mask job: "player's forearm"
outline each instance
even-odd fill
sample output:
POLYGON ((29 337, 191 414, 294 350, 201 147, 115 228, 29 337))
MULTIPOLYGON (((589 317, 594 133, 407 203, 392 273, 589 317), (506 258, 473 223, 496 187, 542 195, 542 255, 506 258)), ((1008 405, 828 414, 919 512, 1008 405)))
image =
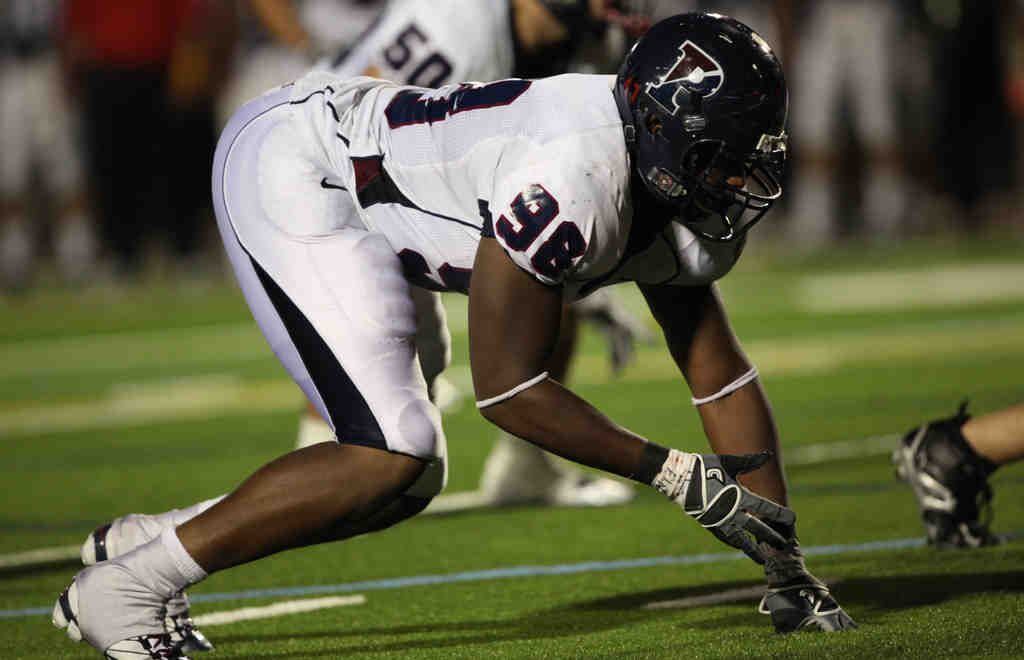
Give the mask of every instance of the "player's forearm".
POLYGON ((641 471, 645 448, 648 443, 642 438, 616 424, 584 400, 554 381, 547 380, 520 393, 507 401, 480 410, 487 419, 510 433, 570 460, 628 478, 636 478, 641 471))

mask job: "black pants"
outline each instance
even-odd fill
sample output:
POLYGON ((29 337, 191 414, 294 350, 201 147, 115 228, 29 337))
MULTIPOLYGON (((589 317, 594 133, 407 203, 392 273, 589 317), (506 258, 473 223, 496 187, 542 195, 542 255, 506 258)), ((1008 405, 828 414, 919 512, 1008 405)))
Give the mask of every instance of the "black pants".
POLYGON ((218 135, 213 101, 208 99, 199 101, 187 108, 176 108, 172 111, 168 128, 169 143, 167 151, 168 180, 172 191, 170 212, 165 219, 170 223, 166 228, 172 251, 176 256, 187 257, 194 254, 200 246, 203 225, 212 221, 212 203, 210 189, 210 175, 218 135))
POLYGON ((134 271, 139 268, 143 245, 155 228, 167 224, 170 196, 167 157, 168 118, 165 71, 161 68, 128 69, 118 68, 95 68, 82 73, 82 125, 88 169, 96 213, 106 242, 123 270, 134 271))

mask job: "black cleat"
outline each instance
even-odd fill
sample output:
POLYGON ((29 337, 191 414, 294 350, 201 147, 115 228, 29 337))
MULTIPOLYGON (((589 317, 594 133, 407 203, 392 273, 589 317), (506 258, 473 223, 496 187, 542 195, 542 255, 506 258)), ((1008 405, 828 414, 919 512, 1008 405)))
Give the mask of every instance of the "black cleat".
POLYGON ((892 459, 898 477, 910 485, 920 508, 929 543, 938 548, 972 548, 995 545, 1001 542, 1000 538, 989 530, 992 494, 988 478, 996 466, 977 454, 968 444, 960 429, 969 418, 965 401, 953 417, 931 421, 908 432, 893 453, 892 459), (988 512, 983 522, 982 511, 988 512))
POLYGON ((834 598, 826 586, 812 578, 810 581, 798 580, 792 584, 769 588, 759 604, 758 611, 769 616, 777 633, 788 633, 811 630, 830 632, 846 631, 857 628, 857 624, 846 613, 834 598))
POLYGON ((769 615, 777 633, 788 633, 810 630, 837 632, 857 628, 856 623, 842 608, 831 594, 827 585, 810 573, 806 567, 803 554, 797 542, 790 550, 781 552, 765 549, 766 557, 764 568, 769 587, 759 603, 758 612, 769 615))

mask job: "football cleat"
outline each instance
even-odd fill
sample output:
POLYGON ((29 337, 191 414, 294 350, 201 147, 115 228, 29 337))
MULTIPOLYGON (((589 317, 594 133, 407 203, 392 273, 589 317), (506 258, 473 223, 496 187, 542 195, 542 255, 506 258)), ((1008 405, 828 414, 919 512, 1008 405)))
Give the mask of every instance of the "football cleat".
POLYGON ((214 650, 214 646, 205 635, 196 625, 190 614, 188 600, 184 591, 167 603, 167 613, 164 620, 165 631, 170 635, 171 641, 179 647, 184 653, 205 652, 214 650), (176 610, 175 608, 181 608, 183 604, 183 609, 176 610))
POLYGON ((973 548, 998 544, 1002 540, 989 530, 992 494, 988 479, 995 466, 974 452, 960 430, 969 418, 965 401, 954 416, 929 422, 908 432, 894 451, 892 457, 897 476, 911 486, 920 509, 929 543, 939 548, 973 548), (982 521, 982 512, 987 512, 986 519, 982 521))
POLYGON ((635 491, 630 485, 611 478, 574 471, 574 474, 565 474, 546 492, 543 502, 552 506, 579 507, 603 507, 624 505, 634 499, 635 491))
MULTIPOLYGON (((164 526, 157 517, 143 514, 128 514, 96 529, 86 538, 81 550, 81 560, 86 567, 124 554, 154 539, 162 533, 164 526)), ((183 591, 166 603, 165 630, 175 644, 179 645, 184 652, 204 652, 213 650, 214 646, 196 626, 190 615, 188 599, 183 591)))
POLYGON ((610 478, 586 473, 529 443, 506 433, 501 433, 485 463, 480 483, 480 491, 483 497, 482 506, 494 507, 532 505, 590 507, 616 506, 626 503, 636 497, 633 488, 629 485, 610 478))
POLYGON ((827 632, 838 632, 857 628, 856 624, 837 602, 825 585, 813 579, 803 580, 787 585, 769 588, 762 598, 758 607, 759 612, 770 616, 773 625, 777 633, 788 633, 809 630, 817 630, 827 632))
POLYGON ((774 551, 762 544, 765 561, 764 568, 769 587, 759 603, 758 610, 761 614, 769 615, 777 633, 788 633, 806 630, 835 632, 853 629, 858 626, 832 596, 826 584, 811 574, 807 569, 799 543, 795 541, 790 548, 782 552, 774 551))
POLYGON ((53 609, 52 620, 55 627, 65 630, 68 637, 75 642, 85 641, 102 652, 106 660, 137 660, 144 658, 163 660, 189 660, 181 647, 164 628, 162 620, 164 611, 159 597, 132 581, 130 575, 120 567, 104 565, 83 570, 60 595, 53 609))

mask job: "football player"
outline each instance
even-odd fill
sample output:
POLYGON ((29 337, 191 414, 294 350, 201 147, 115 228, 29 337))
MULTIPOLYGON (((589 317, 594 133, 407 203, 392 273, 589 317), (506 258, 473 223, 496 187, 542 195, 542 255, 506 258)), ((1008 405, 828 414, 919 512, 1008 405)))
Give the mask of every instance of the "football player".
POLYGON ((766 42, 741 23, 718 15, 684 14, 659 22, 634 46, 616 76, 573 75, 444 86, 436 90, 314 73, 241 107, 221 137, 214 163, 213 190, 219 227, 231 262, 254 317, 280 361, 333 428, 338 441, 300 449, 267 464, 229 494, 184 522, 172 520, 115 548, 117 555, 80 571, 52 610, 54 624, 113 658, 182 657, 164 624, 167 602, 206 576, 281 551, 380 530, 418 513, 445 484, 447 451, 439 417, 416 361, 410 281, 469 294, 470 355, 477 405, 485 417, 507 431, 571 460, 652 486, 721 540, 763 564, 769 585, 760 607, 779 631, 847 629, 855 625, 803 561, 787 496, 773 417, 757 375, 732 330, 714 285, 738 260, 746 235, 781 195, 779 172, 785 153, 786 87, 779 62, 766 42), (677 451, 631 433, 548 376, 547 364, 557 342, 564 302, 622 280, 636 282, 663 330, 671 353, 688 383, 714 454, 677 451))
POLYGON ((62 6, 55 0, 10 0, 0 5, 0 144, 4 145, 0 151, 0 290, 20 290, 31 284, 37 251, 37 232, 30 221, 32 173, 36 172, 52 197, 56 218, 53 247, 59 272, 66 281, 76 283, 86 281, 93 270, 98 246, 85 192, 73 112, 69 106, 57 35, 62 6))
MULTIPOLYGON (((316 66, 344 78, 367 75, 417 86, 436 87, 455 81, 483 81, 564 73, 576 46, 588 32, 598 32, 610 23, 632 30, 646 27, 641 14, 620 12, 606 0, 441 0, 429 3, 418 0, 401 0, 390 5, 354 49, 346 49, 316 66)), ((502 431, 485 464, 478 492, 439 499, 433 506, 439 512, 468 505, 473 507, 539 503, 576 506, 607 506, 625 503, 635 495, 631 487, 614 479, 586 474, 539 448, 502 431)), ((619 372, 633 357, 635 339, 653 339, 645 328, 606 289, 567 309, 558 358, 549 365, 552 378, 565 381, 580 319, 596 324, 608 340, 613 370, 619 372)), ((439 376, 450 362, 450 336, 438 294, 417 286, 412 290, 417 320, 416 349, 431 398, 443 408, 437 396, 452 395, 454 388, 439 376)), ((335 438, 327 422, 309 405, 301 421, 296 446, 300 448, 335 438)))
POLYGON ((892 455, 898 477, 910 484, 920 508, 929 543, 939 548, 972 548, 999 544, 1001 539, 989 530, 989 520, 983 520, 982 512, 990 506, 993 494, 987 479, 998 467, 1024 458, 1024 403, 974 418, 966 414, 966 401, 952 417, 931 421, 909 431, 892 455))

